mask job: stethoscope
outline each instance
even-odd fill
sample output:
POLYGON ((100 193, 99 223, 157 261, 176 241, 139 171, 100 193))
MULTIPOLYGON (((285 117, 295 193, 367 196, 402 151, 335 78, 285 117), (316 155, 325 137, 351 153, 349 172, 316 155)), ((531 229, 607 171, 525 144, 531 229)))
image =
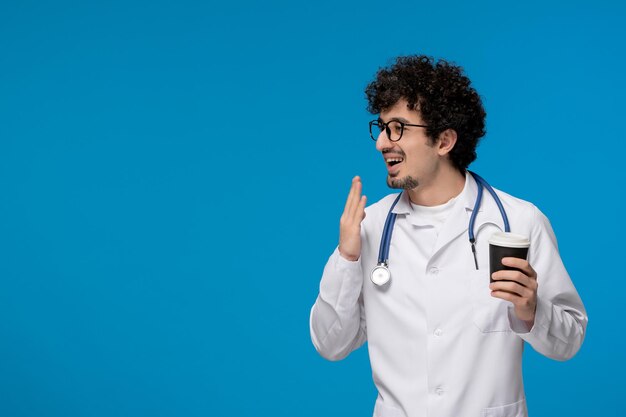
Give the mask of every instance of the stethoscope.
MULTIPOLYGON (((397 214, 392 212, 402 195, 401 192, 390 207, 384 226, 380 246, 377 266, 374 267, 371 273, 371 279, 374 284, 380 286, 384 285, 389 282, 391 275, 388 262, 391 238, 397 214)), ((482 199, 483 189, 486 188, 493 198, 501 214, 506 232, 510 232, 510 228, 507 216, 501 201, 491 186, 484 179, 474 172, 468 171, 474 178, 478 187, 477 195, 473 210, 470 219, 468 229, 469 240, 475 263, 476 270, 478 270, 478 263, 476 254, 475 243, 474 226, 476 218, 482 199)))

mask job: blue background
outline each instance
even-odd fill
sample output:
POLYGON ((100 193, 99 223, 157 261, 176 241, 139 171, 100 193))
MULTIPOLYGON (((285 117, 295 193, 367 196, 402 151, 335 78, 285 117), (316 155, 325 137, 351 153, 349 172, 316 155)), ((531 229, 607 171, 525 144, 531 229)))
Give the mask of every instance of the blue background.
POLYGON ((365 347, 337 364, 320 358, 310 343, 308 321, 324 263, 338 241, 338 221, 353 174, 361 174, 370 203, 387 194, 384 166, 368 135, 363 88, 379 69, 400 54, 426 53, 462 64, 485 101, 488 131, 473 167, 496 187, 533 202, 549 216, 559 239, 562 256, 588 310, 590 322, 585 343, 575 359, 559 364, 526 349, 523 368, 531 416, 622 416, 625 364, 623 302, 626 285, 623 263, 624 130, 625 5, 617 2, 342 2, 322 0, 314 2, 237 2, 233 4, 185 1, 1 2, 0 20, 0 416, 316 416, 371 415, 376 394, 365 347))

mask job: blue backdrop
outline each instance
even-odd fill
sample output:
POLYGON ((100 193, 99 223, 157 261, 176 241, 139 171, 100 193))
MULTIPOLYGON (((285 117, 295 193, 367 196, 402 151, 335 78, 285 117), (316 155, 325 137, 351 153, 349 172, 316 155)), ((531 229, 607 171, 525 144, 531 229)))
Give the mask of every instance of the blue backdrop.
POLYGON ((559 364, 526 349, 523 368, 531 416, 622 416, 625 366, 623 303, 626 282, 623 270, 624 196, 624 50, 626 6, 617 2, 363 2, 216 2, 155 0, 91 2, 3 1, 0 12, 0 416, 360 416, 371 415, 376 394, 365 347, 337 364, 320 358, 310 342, 308 320, 324 264, 337 242, 339 220, 352 175, 361 174, 370 203, 386 195, 385 169, 368 135, 363 88, 378 69, 400 54, 426 53, 462 64, 483 98, 488 115, 488 132, 473 168, 497 187, 534 203, 552 219, 564 261, 591 316, 586 341, 575 359, 559 364))

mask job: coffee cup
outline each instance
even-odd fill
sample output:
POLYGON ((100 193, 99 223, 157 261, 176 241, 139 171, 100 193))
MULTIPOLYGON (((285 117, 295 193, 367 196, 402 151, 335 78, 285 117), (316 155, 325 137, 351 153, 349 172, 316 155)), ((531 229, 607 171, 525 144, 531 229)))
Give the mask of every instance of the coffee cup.
POLYGON ((512 257, 524 259, 527 259, 530 243, 529 239, 525 236, 508 232, 495 232, 489 239, 490 278, 490 283, 495 281, 490 277, 494 272, 502 270, 518 270, 518 268, 509 267, 502 264, 502 258, 507 257, 512 257))

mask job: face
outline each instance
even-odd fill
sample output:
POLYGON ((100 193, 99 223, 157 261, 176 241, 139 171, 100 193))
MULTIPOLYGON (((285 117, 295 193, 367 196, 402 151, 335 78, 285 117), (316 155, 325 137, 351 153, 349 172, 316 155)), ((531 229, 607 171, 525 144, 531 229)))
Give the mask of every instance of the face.
MULTIPOLYGON (((438 153, 436 144, 432 144, 426 133, 426 128, 421 127, 405 126, 400 140, 395 142, 390 141, 385 131, 381 132, 376 141, 376 148, 381 152, 386 164, 388 172, 387 183, 389 187, 409 190, 428 183, 434 176, 440 164, 440 157, 438 153)), ((410 124, 425 125, 418 111, 408 109, 406 100, 401 99, 394 106, 381 112, 379 118, 385 123, 394 120, 410 124)))

